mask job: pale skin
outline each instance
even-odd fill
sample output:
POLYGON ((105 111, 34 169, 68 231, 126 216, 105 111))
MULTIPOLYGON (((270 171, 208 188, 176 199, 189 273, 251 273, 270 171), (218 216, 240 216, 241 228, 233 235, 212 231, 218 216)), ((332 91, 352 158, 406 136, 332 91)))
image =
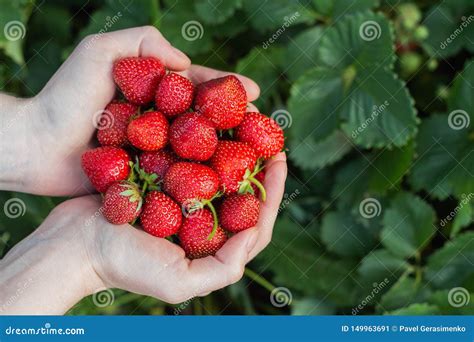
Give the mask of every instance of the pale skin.
MULTIPOLYGON (((258 225, 235 235, 213 256, 195 260, 187 260, 181 248, 165 239, 159 239, 129 225, 116 226, 108 223, 100 213, 100 198, 92 193, 92 187, 80 168, 80 155, 93 146, 95 128, 92 121, 94 114, 103 109, 113 99, 116 90, 111 75, 113 61, 124 56, 154 56, 160 59, 168 69, 182 73, 196 83, 222 76, 228 73, 190 64, 189 58, 175 48, 153 27, 141 27, 85 38, 38 95, 30 99, 20 99, 0 94, 0 150, 3 154, 0 169, 0 189, 54 196, 80 197, 66 201, 53 210, 39 228, 9 251, 0 262, 0 314, 63 314, 82 298, 106 288, 118 288, 155 297, 169 303, 179 303, 196 296, 202 296, 236 282, 242 277, 245 265, 269 244, 283 192, 287 171, 285 153, 280 153, 266 163, 266 178, 264 184, 267 191, 267 201, 262 203, 258 225)), ((237 75, 244 85, 250 102, 259 96, 259 88, 253 81, 241 75, 237 75)), ((249 102, 249 111, 258 110, 249 102)))

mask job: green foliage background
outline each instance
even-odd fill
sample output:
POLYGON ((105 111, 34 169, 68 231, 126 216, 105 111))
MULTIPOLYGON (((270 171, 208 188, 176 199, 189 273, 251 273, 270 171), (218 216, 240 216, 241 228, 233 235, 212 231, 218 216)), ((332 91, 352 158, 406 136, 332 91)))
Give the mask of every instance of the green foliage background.
MULTIPOLYGON (((0 0, 0 27, 13 20, 20 20, 26 27, 26 38, 11 42, 0 31, 0 91, 30 97, 38 92, 82 38, 89 34, 149 24, 157 26, 170 42, 187 53, 195 63, 248 75, 259 83, 262 93, 256 104, 262 112, 282 114, 286 129, 290 169, 285 198, 271 244, 249 267, 244 278, 236 284, 208 296, 173 307, 154 299, 115 289, 113 305, 98 307, 87 297, 70 310, 71 314, 351 314, 360 305, 359 314, 474 314, 474 205, 471 197, 474 191, 474 60, 474 24, 468 23, 474 11, 472 0, 421 1, 373 0, 354 1, 344 0, 227 0, 124 0, 58 1, 0 0), (270 292, 275 287, 287 287, 292 293, 292 304, 279 308, 271 304, 270 292), (461 286, 471 293, 471 302, 459 308, 449 304, 449 290, 461 286), (203 29, 201 38, 191 41, 183 38, 182 27, 191 20, 199 22, 203 29), (452 129, 448 114, 463 109, 471 123, 462 129, 452 129), (359 29, 368 21, 378 29, 375 39, 363 40, 359 29), (361 209, 367 201, 375 205, 373 215, 361 215, 361 209), (119 12, 122 18, 110 27, 105 24, 119 12), (456 37, 442 49, 441 43, 456 32, 456 37), (373 112, 384 104, 379 114, 373 112)), ((63 200, 2 192, 0 203, 15 195, 26 202, 26 215, 14 220, 0 216, 0 253, 4 254, 39 225, 54 206, 63 200)))

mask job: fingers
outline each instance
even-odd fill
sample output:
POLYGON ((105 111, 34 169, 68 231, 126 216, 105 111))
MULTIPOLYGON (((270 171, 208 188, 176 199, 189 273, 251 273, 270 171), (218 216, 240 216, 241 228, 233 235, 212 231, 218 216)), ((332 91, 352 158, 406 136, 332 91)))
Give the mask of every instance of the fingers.
POLYGON ((258 237, 255 246, 249 254, 249 261, 253 258, 265 248, 271 240, 274 224, 278 214, 281 201, 284 193, 284 189, 287 173, 286 154, 281 152, 267 162, 264 185, 267 193, 267 198, 265 202, 261 203, 260 215, 257 223, 258 237))
POLYGON ((258 108, 253 104, 252 103, 248 103, 247 106, 247 112, 259 112, 258 108))
POLYGON ((256 100, 260 94, 260 90, 257 84, 252 80, 242 75, 213 69, 198 65, 191 65, 191 67, 183 72, 181 74, 191 80, 194 84, 202 83, 211 79, 222 77, 228 75, 235 75, 243 84, 246 90, 249 103, 250 102, 256 100))
POLYGON ((230 238, 220 250, 212 257, 208 257, 191 261, 188 272, 185 276, 190 280, 190 285, 194 288, 194 292, 193 296, 201 296, 239 281, 243 275, 244 269, 248 259, 248 254, 253 248, 256 242, 258 233, 255 228, 252 228, 237 234, 230 238))

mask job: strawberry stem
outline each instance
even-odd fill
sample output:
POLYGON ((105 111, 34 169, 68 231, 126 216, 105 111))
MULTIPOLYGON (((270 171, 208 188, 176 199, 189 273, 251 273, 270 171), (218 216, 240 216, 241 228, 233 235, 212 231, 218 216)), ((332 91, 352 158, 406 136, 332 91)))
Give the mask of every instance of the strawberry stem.
POLYGON ((217 213, 214 206, 213 205, 210 200, 206 200, 202 202, 202 204, 208 206, 212 214, 213 218, 213 228, 207 239, 210 240, 213 238, 217 230, 218 226, 218 222, 217 213))
POLYGON ((248 180, 252 183, 260 190, 261 196, 262 201, 265 202, 266 200, 266 191, 264 187, 261 182, 256 179, 253 177, 249 177, 248 180))

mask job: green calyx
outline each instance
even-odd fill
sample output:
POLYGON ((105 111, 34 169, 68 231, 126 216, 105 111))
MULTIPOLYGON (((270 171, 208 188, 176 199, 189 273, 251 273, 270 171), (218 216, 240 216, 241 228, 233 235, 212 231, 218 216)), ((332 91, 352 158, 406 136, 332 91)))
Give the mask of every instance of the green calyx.
POLYGON ((128 180, 129 182, 133 182, 141 185, 141 191, 142 195, 145 195, 146 191, 160 190, 160 185, 156 181, 159 176, 154 173, 151 174, 144 171, 139 165, 139 160, 137 156, 135 163, 129 162, 131 170, 128 180))
POLYGON ((126 189, 119 194, 122 196, 127 197, 129 198, 129 202, 133 203, 138 202, 136 212, 139 212, 143 204, 143 198, 140 191, 135 183, 129 182, 130 181, 126 181, 122 183, 119 185, 126 189))
POLYGON ((260 161, 257 164, 257 165, 253 171, 247 169, 241 182, 239 182, 239 186, 238 193, 241 194, 246 194, 248 193, 255 194, 252 184, 253 184, 260 190, 262 202, 266 202, 266 191, 262 183, 255 178, 255 177, 263 168, 260 161))

